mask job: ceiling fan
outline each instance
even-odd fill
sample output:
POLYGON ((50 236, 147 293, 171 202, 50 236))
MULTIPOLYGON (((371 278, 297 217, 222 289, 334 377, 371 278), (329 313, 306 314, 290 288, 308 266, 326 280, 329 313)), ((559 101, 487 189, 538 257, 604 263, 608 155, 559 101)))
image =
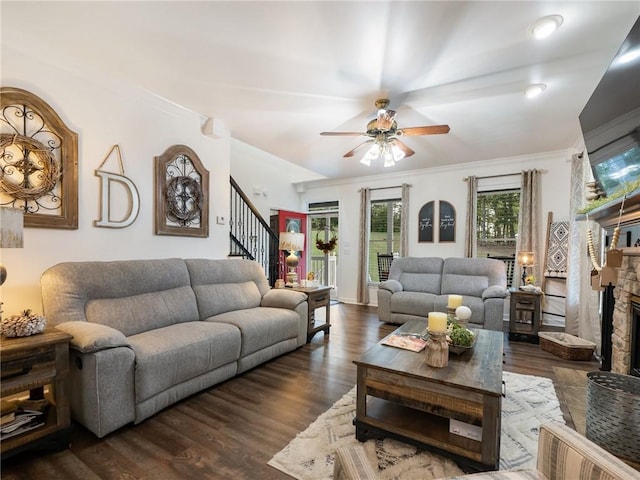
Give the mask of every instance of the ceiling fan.
POLYGON ((395 120, 396 111, 388 109, 389 99, 380 99, 375 102, 378 117, 368 122, 366 132, 321 132, 320 135, 329 136, 367 136, 371 138, 346 153, 343 157, 352 157, 357 149, 368 144, 372 145, 361 161, 369 167, 371 161, 381 156, 385 159, 384 167, 391 166, 397 161, 405 157, 408 157, 416 153, 410 148, 397 138, 401 136, 411 136, 441 134, 447 134, 450 129, 448 125, 439 125, 410 127, 399 129, 395 120))

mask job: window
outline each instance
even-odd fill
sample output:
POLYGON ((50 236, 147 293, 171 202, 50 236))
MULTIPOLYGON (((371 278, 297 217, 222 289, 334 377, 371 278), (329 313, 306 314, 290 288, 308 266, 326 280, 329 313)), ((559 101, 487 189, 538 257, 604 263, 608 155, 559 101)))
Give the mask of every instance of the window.
POLYGON ((518 220, 520 193, 519 189, 477 192, 477 214, 476 223, 477 245, 476 257, 491 257, 504 261, 506 266, 507 280, 507 287, 513 286, 513 277, 515 265, 516 243, 516 238, 518 230, 518 220))
POLYGON ((370 210, 371 226, 369 240, 369 277, 371 282, 379 282, 378 262, 377 255, 379 253, 389 254, 399 252, 401 237, 400 239, 401 219, 402 203, 400 199, 387 199, 385 200, 377 200, 371 201, 370 210))
POLYGON ((518 229, 518 222, 520 190, 518 189, 477 192, 477 216, 476 220, 477 240, 477 248, 476 257, 482 257, 492 256, 499 257, 514 257, 516 252, 516 237, 518 229))

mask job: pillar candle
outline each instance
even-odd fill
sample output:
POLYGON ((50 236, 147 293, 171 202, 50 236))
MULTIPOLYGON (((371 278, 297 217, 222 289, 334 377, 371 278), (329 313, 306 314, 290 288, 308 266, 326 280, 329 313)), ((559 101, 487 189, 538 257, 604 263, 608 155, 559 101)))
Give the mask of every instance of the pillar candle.
POLYGON ((447 314, 442 312, 429 312, 428 317, 428 330, 432 332, 445 332, 447 328, 447 314))
POLYGON ((462 296, 460 295, 449 295, 448 298, 448 307, 451 308, 456 308, 462 305, 462 296))

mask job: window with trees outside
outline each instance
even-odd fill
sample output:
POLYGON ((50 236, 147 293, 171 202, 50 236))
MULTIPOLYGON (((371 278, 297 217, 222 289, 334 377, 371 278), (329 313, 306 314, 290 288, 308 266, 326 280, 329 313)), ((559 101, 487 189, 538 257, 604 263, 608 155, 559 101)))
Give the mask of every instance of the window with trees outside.
MULTIPOLYGON (((476 257, 491 257, 506 261, 514 262, 516 253, 516 241, 518 229, 518 221, 520 193, 518 189, 477 192, 477 214, 476 223, 477 245, 476 257)), ((508 278, 509 287, 513 278, 508 278)))
POLYGON ((370 207, 370 215, 371 221, 369 241, 369 264, 368 266, 369 278, 371 282, 380 282, 379 276, 377 258, 378 253, 390 254, 399 252, 401 239, 400 236, 402 203, 400 199, 388 199, 384 200, 372 200, 370 207))

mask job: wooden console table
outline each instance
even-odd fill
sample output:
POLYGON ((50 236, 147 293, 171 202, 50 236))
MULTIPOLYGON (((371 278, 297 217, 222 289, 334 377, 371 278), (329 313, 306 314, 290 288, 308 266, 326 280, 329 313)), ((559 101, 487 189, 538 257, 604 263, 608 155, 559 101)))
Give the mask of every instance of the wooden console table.
POLYGON ((293 287, 292 290, 306 294, 308 299, 308 316, 307 339, 307 343, 309 343, 314 335, 320 331, 324 331, 326 336, 329 334, 330 326, 330 292, 332 287, 328 286, 321 286, 317 287, 293 287), (325 323, 318 325, 315 324, 315 309, 325 307, 325 323))
POLYGON ((0 391, 3 402, 21 399, 37 400, 45 398, 48 403, 44 425, 8 438, 0 443, 2 459, 28 449, 53 448, 59 449, 68 447, 71 424, 69 402, 64 386, 64 381, 69 371, 69 343, 72 336, 53 328, 47 328, 44 332, 32 336, 11 338, 2 336, 0 340, 1 373, 2 379, 0 391))

